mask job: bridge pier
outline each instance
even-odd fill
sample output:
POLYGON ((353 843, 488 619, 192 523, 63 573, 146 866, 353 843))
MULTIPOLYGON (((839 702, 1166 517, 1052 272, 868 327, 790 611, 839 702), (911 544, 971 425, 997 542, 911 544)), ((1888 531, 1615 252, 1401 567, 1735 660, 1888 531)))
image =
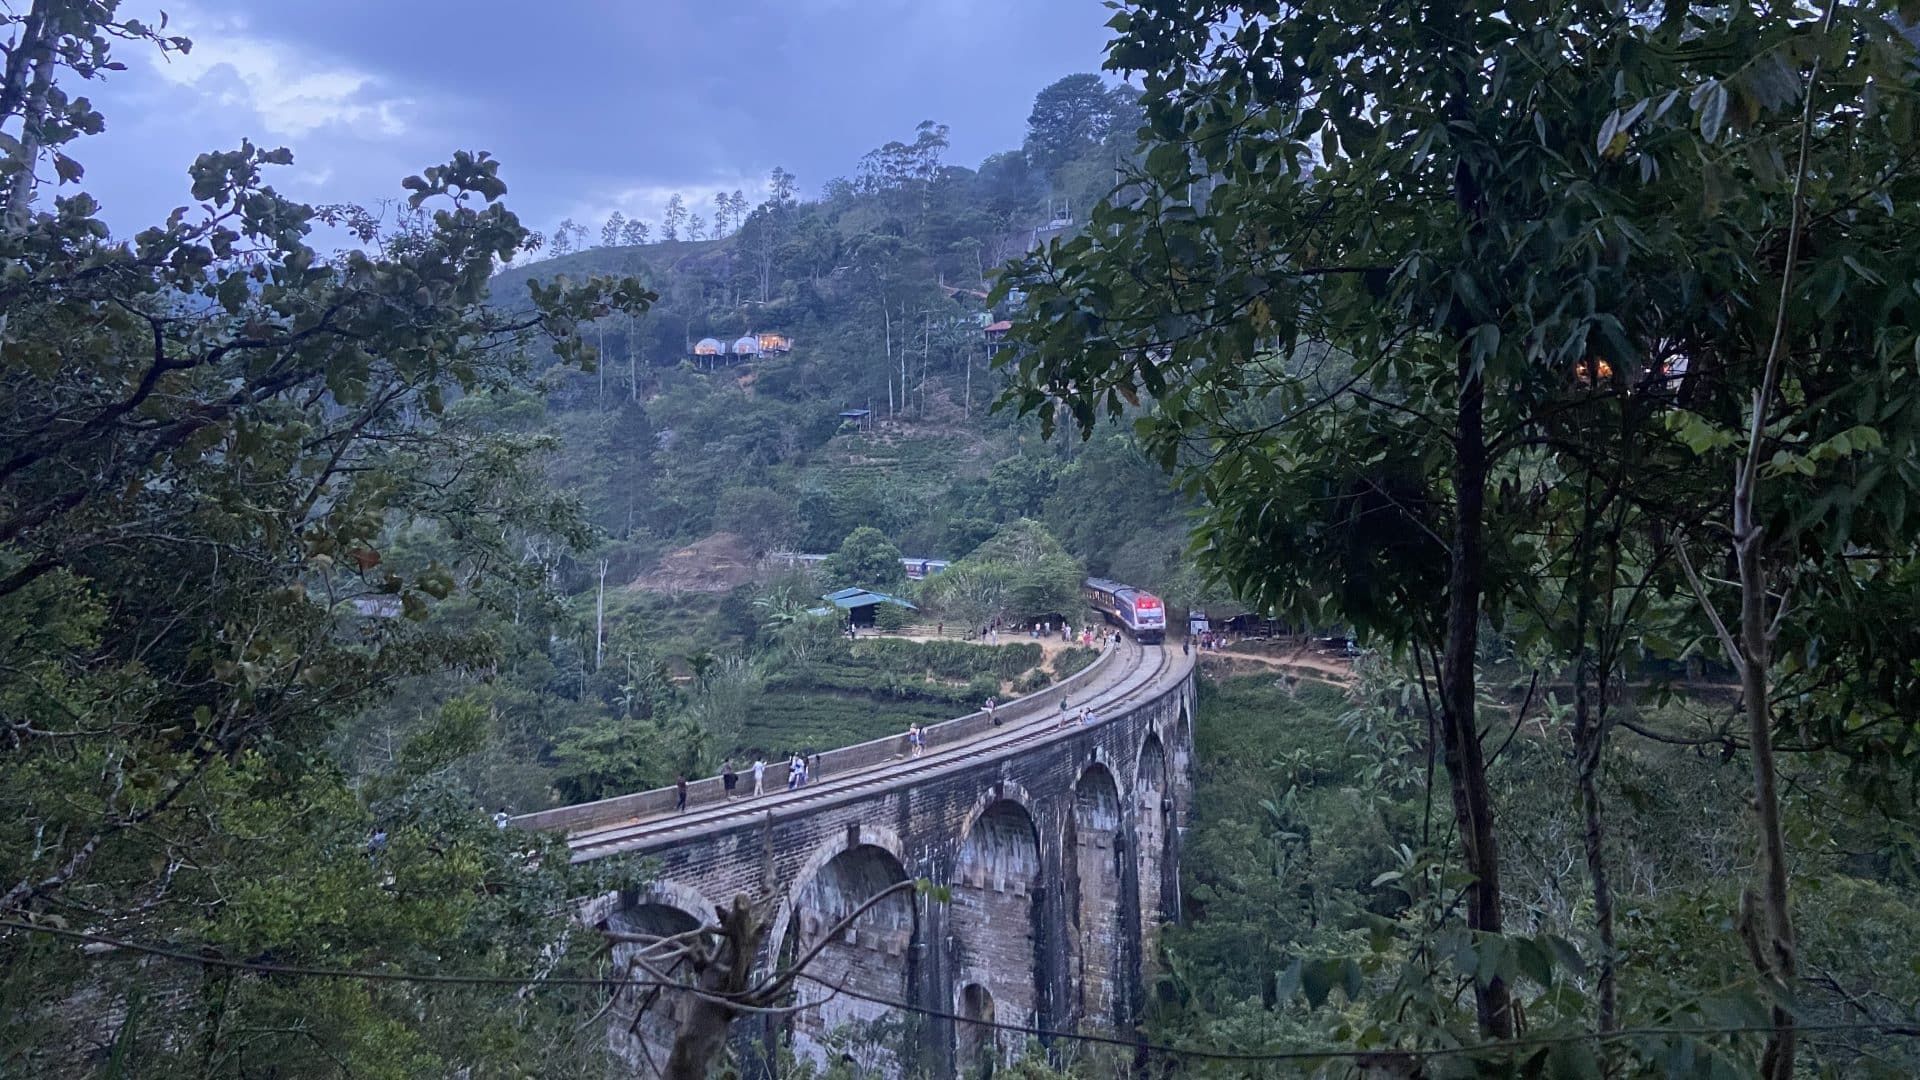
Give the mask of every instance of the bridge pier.
POLYGON ((940 1014, 953 1011, 948 988, 952 983, 953 962, 951 945, 953 932, 947 906, 936 902, 930 893, 917 896, 927 934, 920 948, 922 956, 914 986, 913 1004, 922 1011, 916 1031, 919 1062, 932 1076, 955 1076, 952 1052, 955 1036, 954 1023, 940 1014))

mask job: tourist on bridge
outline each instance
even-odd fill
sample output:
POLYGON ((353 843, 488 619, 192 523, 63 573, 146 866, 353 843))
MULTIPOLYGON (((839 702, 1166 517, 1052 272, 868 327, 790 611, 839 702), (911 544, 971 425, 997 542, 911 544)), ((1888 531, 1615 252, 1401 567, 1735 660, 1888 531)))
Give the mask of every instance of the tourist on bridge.
POLYGON ((997 702, 995 698, 991 696, 986 700, 984 708, 990 720, 992 726, 997 727, 1001 726, 1001 721, 997 714, 997 702))
POLYGON ((726 799, 730 801, 734 799, 738 780, 738 776, 729 758, 723 765, 722 780, 726 799))
POLYGON ((1066 726, 1071 723, 1072 719, 1071 709, 1069 699, 1064 695, 1060 701, 1060 726, 1066 726))
POLYGON ((917 758, 922 755, 924 742, 922 732, 918 722, 910 725, 907 735, 907 739, 911 756, 917 758))
POLYGON ((676 812, 683 813, 687 810, 688 784, 685 774, 680 774, 676 783, 676 812))
POLYGON ((764 794, 764 776, 767 764, 764 758, 757 758, 753 764, 751 769, 753 780, 753 796, 760 796, 764 794))
POLYGON ((791 791, 795 790, 801 782, 803 766, 799 756, 797 752, 790 755, 788 766, 787 789, 791 791))

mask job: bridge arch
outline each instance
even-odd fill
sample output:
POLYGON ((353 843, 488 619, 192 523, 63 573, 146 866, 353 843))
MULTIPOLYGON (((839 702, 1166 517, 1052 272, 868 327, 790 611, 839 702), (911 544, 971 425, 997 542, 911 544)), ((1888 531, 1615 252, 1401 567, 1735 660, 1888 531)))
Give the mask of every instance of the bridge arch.
MULTIPOLYGON (((1029 1025, 1038 1020, 1043 1003, 1046 909, 1040 829, 1029 807, 1011 797, 990 801, 967 825, 956 857, 951 882, 950 921, 956 953, 956 989, 960 1015, 967 1016, 967 994, 971 992, 1006 1022, 1029 1025)), ((1018 1041, 998 1039, 996 1031, 962 1023, 957 1031, 956 1062, 976 1063, 984 1053, 1001 1063, 1020 1048, 1018 1041), (968 1040, 985 1030, 985 1046, 970 1046, 968 1040)))
POLYGON ((762 974, 769 974, 775 969, 791 928, 795 909, 795 899, 801 887, 819 875, 828 863, 852 847, 864 845, 878 846, 888 853, 903 867, 907 865, 906 848, 898 834, 891 829, 863 823, 856 833, 850 829, 846 834, 837 834, 815 846, 788 881, 786 899, 777 912, 769 930, 761 964, 762 974))
POLYGON ((995 1002, 990 989, 978 983, 967 983, 959 988, 953 1009, 959 1020, 956 1025, 955 1072, 962 1077, 990 1075, 1004 1061, 998 1030, 992 1026, 996 1021, 995 1002))
MULTIPOLYGON (((715 907, 697 890, 677 882, 663 880, 618 896, 618 901, 607 905, 600 924, 613 933, 640 936, 665 937, 690 931, 713 922, 715 907)), ((657 986, 632 985, 616 988, 611 1009, 621 1019, 608 1029, 616 1052, 664 1065, 690 1002, 685 995, 668 992, 657 986)), ((652 982, 657 976, 638 965, 637 954, 647 946, 642 942, 618 942, 609 950, 613 976, 652 982)), ((658 970, 669 982, 687 978, 684 961, 658 970)))
POLYGON ((1001 779, 995 782, 976 799, 964 819, 958 834, 959 845, 956 850, 964 849, 981 818, 997 803, 1006 802, 1018 805, 1031 817, 1035 817, 1036 802, 1030 793, 1020 784, 1011 780, 1001 779))
POLYGON ((1097 760, 1083 767, 1073 788, 1073 812, 1067 815, 1063 860, 1067 879, 1068 955, 1072 1019, 1081 1026, 1101 1030, 1116 1030, 1125 1024, 1129 998, 1125 991, 1130 967, 1128 943, 1132 935, 1127 900, 1127 840, 1120 786, 1111 768, 1097 760))
MULTIPOLYGON (((920 931, 915 899, 909 890, 899 891, 869 908, 831 939, 827 934, 875 895, 909 879, 898 838, 889 832, 862 826, 820 848, 798 876, 769 939, 767 963, 774 967, 818 950, 798 984, 798 1001, 820 1001, 819 1006, 795 1013, 790 1030, 793 1051, 823 1067, 829 1062, 828 1035, 844 1027, 868 1027, 889 1018, 896 1010, 873 1001, 833 993, 827 985, 837 985, 885 1002, 911 1001, 915 947, 920 931)), ((856 1053, 873 1059, 859 1062, 863 1067, 891 1073, 898 1063, 885 1039, 855 1038, 856 1053)))

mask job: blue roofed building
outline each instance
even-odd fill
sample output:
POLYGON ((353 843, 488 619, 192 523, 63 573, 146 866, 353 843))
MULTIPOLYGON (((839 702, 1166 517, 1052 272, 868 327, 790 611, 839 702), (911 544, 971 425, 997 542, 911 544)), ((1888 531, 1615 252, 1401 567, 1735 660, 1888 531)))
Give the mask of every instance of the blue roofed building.
POLYGON ((869 627, 874 625, 876 609, 882 604, 891 604, 907 610, 918 610, 915 605, 903 599, 886 594, 860 588, 846 588, 826 595, 821 598, 847 613, 848 622, 855 627, 869 627))

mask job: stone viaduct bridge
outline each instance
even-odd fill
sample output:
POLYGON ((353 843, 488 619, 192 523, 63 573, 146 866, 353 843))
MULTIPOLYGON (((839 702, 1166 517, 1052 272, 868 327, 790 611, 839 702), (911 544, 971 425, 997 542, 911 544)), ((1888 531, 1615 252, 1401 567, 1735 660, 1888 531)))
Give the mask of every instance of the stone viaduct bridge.
MULTIPOLYGON (((581 917, 593 925, 630 933, 668 935, 704 925, 738 893, 779 902, 759 965, 766 971, 807 950, 862 903, 896 882, 922 878, 947 887, 945 902, 925 891, 899 891, 869 910, 819 953, 808 973, 861 995, 834 994, 817 982, 800 981, 800 1000, 821 1002, 782 1023, 749 1018, 734 1025, 749 1059, 767 1060, 781 1044, 822 1064, 843 1054, 893 1075, 906 1063, 946 1076, 1016 1053, 1029 1036, 969 1020, 1053 1031, 1129 1032, 1143 1007, 1158 928, 1178 913, 1179 841, 1187 811, 1194 691, 1192 662, 1178 651, 1124 641, 1080 673, 1041 693, 999 706, 997 726, 982 712, 927 728, 925 753, 914 758, 898 736, 824 753, 806 787, 787 792, 784 767, 768 769, 768 795, 727 801, 716 777, 689 784, 689 811, 675 814, 673 790, 652 791, 522 816, 519 827, 566 831, 575 863, 627 852, 644 855, 657 869, 647 887, 588 900, 581 917), (1061 699, 1095 710, 1091 724, 1061 723, 1061 699)), ((622 990, 611 1011, 610 1043, 644 1077, 664 1062, 684 1004, 641 986, 622 990)))

